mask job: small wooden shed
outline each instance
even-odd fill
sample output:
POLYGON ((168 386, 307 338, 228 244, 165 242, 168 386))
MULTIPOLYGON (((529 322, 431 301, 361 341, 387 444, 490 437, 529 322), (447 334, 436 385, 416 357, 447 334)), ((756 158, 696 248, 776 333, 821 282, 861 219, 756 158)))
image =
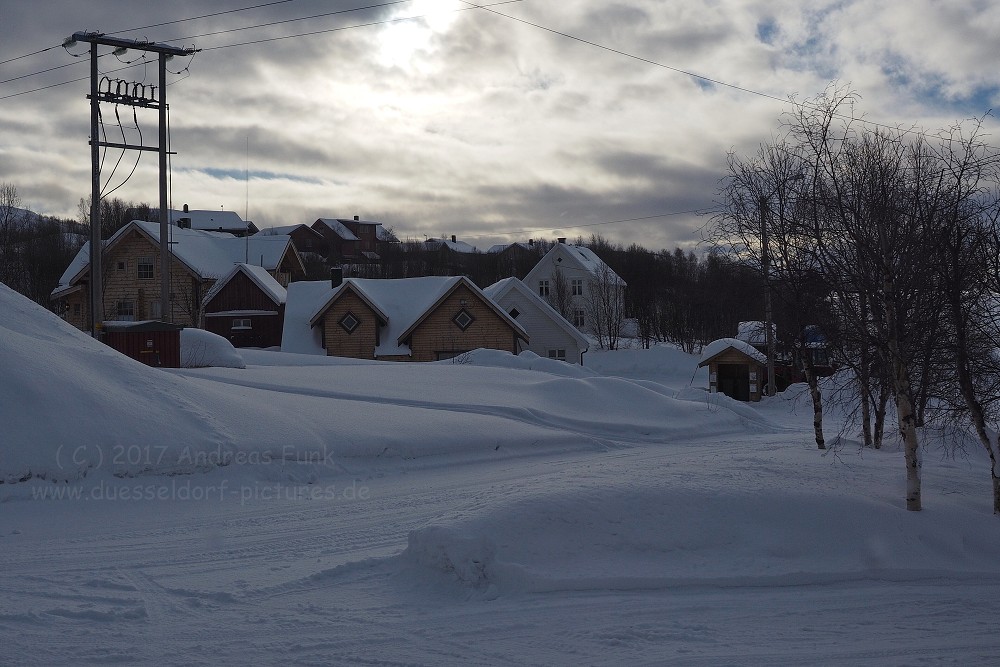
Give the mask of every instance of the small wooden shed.
POLYGON ((737 400, 752 402, 760 401, 767 380, 766 375, 767 357, 747 343, 733 338, 724 338, 712 342, 704 349, 699 367, 709 366, 709 392, 720 392, 737 400))
POLYGON ((179 368, 181 359, 180 346, 180 332, 184 327, 180 325, 157 321, 119 322, 104 322, 103 342, 109 346, 127 356, 150 366, 169 368, 179 368))

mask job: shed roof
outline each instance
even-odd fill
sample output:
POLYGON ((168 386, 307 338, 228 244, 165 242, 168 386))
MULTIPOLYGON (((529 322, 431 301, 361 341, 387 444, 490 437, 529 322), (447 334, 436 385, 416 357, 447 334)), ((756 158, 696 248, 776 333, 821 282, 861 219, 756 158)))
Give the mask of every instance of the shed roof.
POLYGON ((699 367, 706 365, 715 357, 731 348, 743 354, 753 360, 761 364, 767 364, 767 357, 749 344, 734 338, 724 338, 713 341, 703 349, 700 362, 699 367))

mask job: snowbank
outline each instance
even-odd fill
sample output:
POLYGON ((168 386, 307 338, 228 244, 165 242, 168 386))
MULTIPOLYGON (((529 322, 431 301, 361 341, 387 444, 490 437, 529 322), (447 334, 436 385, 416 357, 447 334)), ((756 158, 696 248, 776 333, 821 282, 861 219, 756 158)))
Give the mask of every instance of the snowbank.
POLYGON ((444 364, 468 364, 476 366, 533 370, 566 377, 593 377, 600 374, 595 371, 579 365, 541 357, 530 350, 526 350, 517 355, 505 351, 481 348, 455 358, 433 363, 444 364))
MULTIPOLYGON (((628 443, 663 442, 682 437, 710 438, 723 433, 758 432, 772 428, 761 416, 702 401, 676 400, 663 392, 625 379, 596 376, 585 369, 543 359, 479 352, 469 355, 482 364, 364 362, 258 351, 250 357, 265 364, 240 368, 154 369, 122 356, 5 287, 0 292, 0 310, 8 316, 0 326, 0 353, 5 377, 0 392, 4 437, 0 445, 0 481, 77 480, 97 470, 117 475, 193 473, 233 465, 255 469, 245 474, 262 478, 310 481, 341 469, 341 460, 400 461, 429 457, 498 458, 555 451, 602 450, 628 443)), ((196 330, 185 330, 187 346, 203 349, 200 363, 243 365, 224 339, 196 330)))
POLYGON ((477 515, 447 524, 432 524, 410 533, 407 548, 393 565, 401 581, 446 589, 455 585, 474 595, 489 597, 528 592, 661 589, 697 585, 756 586, 786 586, 866 579, 915 580, 933 579, 944 572, 969 578, 994 571, 994 555, 1000 548, 1000 534, 982 531, 984 516, 940 503, 934 517, 911 513, 875 499, 828 492, 821 494, 778 487, 763 494, 741 485, 711 489, 672 488, 649 482, 638 485, 604 485, 551 492, 480 510, 477 515))

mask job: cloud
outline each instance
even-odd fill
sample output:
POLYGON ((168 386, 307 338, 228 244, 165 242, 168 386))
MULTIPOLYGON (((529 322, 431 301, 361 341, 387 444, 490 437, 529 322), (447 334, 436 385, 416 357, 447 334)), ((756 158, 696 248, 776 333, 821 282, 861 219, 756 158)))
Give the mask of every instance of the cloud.
MULTIPOLYGON (((988 64, 997 61, 1000 11, 992 2, 950 3, 916 0, 904 6, 867 0, 713 0, 695 5, 654 0, 526 2, 495 7, 497 11, 605 46, 607 50, 483 10, 441 13, 461 3, 407 3, 211 36, 192 36, 357 7, 348 1, 298 1, 127 33, 125 37, 190 41, 207 50, 173 63, 170 89, 173 198, 199 208, 229 207, 243 213, 249 138, 249 214, 255 221, 278 225, 353 214, 385 220, 403 236, 452 234, 478 240, 514 240, 522 230, 547 228, 566 237, 595 230, 615 240, 665 248, 696 243, 704 218, 685 214, 607 226, 596 223, 712 207, 728 151, 748 152, 781 130, 782 102, 683 74, 678 69, 779 98, 809 99, 835 78, 852 84, 864 96, 860 109, 878 121, 937 127, 984 111, 998 99, 1000 75, 988 64), (349 29, 350 25, 433 12, 421 21, 349 29), (347 29, 232 48, 210 47, 336 28, 347 29)), ((12 182, 41 212, 75 216, 76 201, 90 192, 86 81, 0 101, 0 180, 12 182)), ((52 0, 42 21, 26 2, 5 7, 0 60, 57 44, 74 30, 135 27, 226 10, 235 4, 212 6, 193 0, 154 4, 107 0, 91 3, 52 0)), ((74 59, 60 48, 0 66, 0 80, 70 62, 73 67, 1 86, 0 96, 87 75, 86 58, 74 59)), ((147 155, 120 195, 130 200, 156 202, 156 160, 147 155)), ((106 57, 101 67, 112 76, 152 79, 156 69, 146 66, 111 74, 122 63, 106 57)))

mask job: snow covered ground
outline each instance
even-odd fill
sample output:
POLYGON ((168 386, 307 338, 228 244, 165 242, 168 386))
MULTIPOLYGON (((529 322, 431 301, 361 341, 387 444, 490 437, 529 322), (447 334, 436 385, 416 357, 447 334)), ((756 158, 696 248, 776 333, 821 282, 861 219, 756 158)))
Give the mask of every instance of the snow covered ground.
POLYGON ((116 355, 0 286, 0 481, 0 664, 528 664, 827 664, 995 664, 1000 645, 996 624, 1000 532, 991 511, 988 470, 978 450, 956 459, 929 447, 924 460, 924 512, 904 511, 902 454, 894 448, 861 453, 851 445, 825 456, 813 449, 809 410, 792 391, 753 406, 706 394, 696 358, 669 348, 587 353, 587 368, 481 350, 458 363, 394 364, 242 350, 246 368, 150 369, 116 355))

